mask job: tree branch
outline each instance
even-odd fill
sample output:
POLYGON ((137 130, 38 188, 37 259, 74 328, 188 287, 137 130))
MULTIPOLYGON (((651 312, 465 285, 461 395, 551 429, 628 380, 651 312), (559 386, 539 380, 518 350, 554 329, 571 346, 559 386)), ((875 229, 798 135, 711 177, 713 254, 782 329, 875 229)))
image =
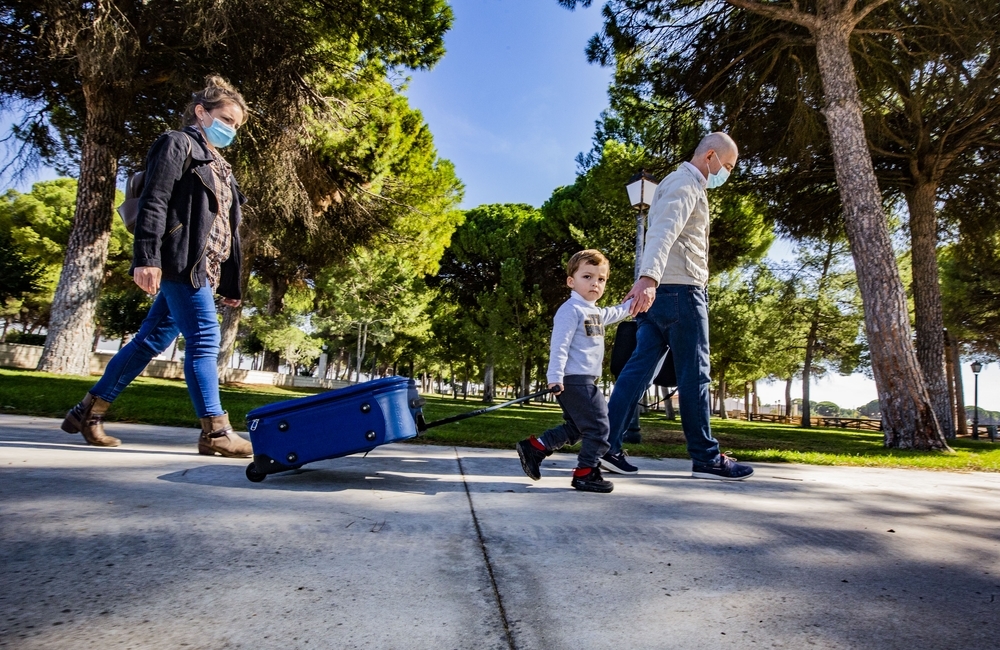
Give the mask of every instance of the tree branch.
POLYGON ((793 0, 790 8, 778 6, 758 0, 725 0, 729 5, 760 15, 777 20, 794 23, 812 30, 819 22, 816 16, 800 10, 797 1, 793 0))

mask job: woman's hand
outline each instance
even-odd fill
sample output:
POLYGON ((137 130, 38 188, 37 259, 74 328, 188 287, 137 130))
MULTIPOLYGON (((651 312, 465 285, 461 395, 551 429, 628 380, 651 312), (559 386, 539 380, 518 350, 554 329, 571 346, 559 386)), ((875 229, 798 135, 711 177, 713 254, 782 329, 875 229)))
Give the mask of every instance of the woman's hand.
POLYGON ((232 308, 239 307, 242 301, 238 299, 226 298, 222 298, 221 302, 224 305, 232 308))
POLYGON ((549 383, 548 386, 549 389, 556 389, 552 391, 554 395, 558 395, 562 393, 564 389, 562 383, 549 383))
POLYGON ((148 267, 136 267, 133 273, 133 277, 136 284, 147 293, 154 296, 159 290, 162 274, 161 268, 155 267, 148 267))

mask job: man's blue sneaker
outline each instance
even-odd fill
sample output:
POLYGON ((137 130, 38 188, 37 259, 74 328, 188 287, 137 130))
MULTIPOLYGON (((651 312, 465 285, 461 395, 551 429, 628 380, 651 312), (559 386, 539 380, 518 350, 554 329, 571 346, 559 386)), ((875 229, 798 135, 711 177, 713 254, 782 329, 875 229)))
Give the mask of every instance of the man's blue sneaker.
POLYGON ((600 466, 607 471, 620 474, 634 474, 638 473, 638 468, 630 463, 627 458, 627 453, 623 450, 616 454, 607 453, 600 459, 600 466))
POLYGON ((754 472, 753 468, 747 465, 737 463, 735 458, 730 457, 724 454, 720 454, 719 458, 712 464, 693 462, 692 473, 692 477, 697 478, 724 480, 742 480, 751 476, 754 472))

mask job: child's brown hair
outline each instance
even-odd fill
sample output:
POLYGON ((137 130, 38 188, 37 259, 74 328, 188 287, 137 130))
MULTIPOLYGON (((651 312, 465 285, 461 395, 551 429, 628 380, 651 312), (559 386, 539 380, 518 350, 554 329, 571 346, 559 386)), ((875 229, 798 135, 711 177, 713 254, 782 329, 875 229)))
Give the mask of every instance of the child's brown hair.
POLYGON ((573 277, 581 265, 590 264, 596 266, 606 266, 610 270, 610 265, 608 260, 603 253, 595 249, 587 249, 575 253, 570 259, 567 265, 567 277, 573 277))

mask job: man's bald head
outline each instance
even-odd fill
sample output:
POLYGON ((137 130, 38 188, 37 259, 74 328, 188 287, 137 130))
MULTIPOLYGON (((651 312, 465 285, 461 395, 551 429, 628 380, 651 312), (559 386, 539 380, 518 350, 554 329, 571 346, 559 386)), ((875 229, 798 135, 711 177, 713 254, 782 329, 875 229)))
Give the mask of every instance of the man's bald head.
MULTIPOLYGON (((738 147, 731 137, 722 132, 713 132, 703 138, 696 149, 691 162, 703 175, 707 179, 712 175, 717 174, 724 166, 730 173, 737 162, 738 154, 738 147)), ((726 181, 723 176, 722 182, 726 181)))
POLYGON ((718 153, 720 157, 726 158, 728 153, 734 157, 738 157, 738 149, 734 140, 724 132, 714 132, 705 136, 696 148, 694 156, 695 158, 706 155, 709 151, 713 150, 718 153))

